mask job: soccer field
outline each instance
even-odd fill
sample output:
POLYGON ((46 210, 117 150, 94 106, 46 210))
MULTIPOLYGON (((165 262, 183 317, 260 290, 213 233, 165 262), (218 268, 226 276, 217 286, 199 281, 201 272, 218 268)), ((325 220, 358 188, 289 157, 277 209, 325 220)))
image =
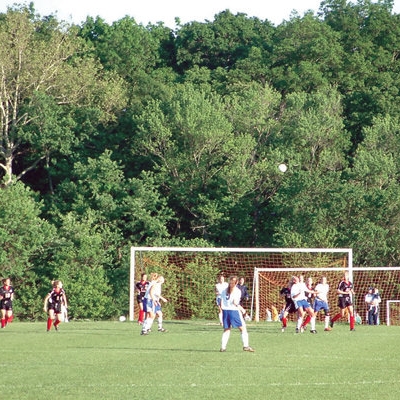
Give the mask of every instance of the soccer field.
POLYGON ((400 327, 358 325, 355 332, 350 332, 348 324, 336 324, 332 332, 324 332, 321 324, 317 325, 318 335, 311 335, 308 331, 296 335, 292 324, 285 333, 281 332, 279 323, 253 322, 248 324, 250 343, 255 349, 255 353, 243 353, 239 330, 233 330, 226 353, 219 352, 222 329, 217 323, 210 321, 165 321, 166 333, 153 332, 147 336, 141 336, 139 325, 129 322, 72 322, 60 325, 60 332, 47 332, 45 323, 24 323, 14 322, 0 331, 2 350, 2 370, 1 391, 7 399, 98 399, 179 400, 206 399, 223 400, 236 399, 324 399, 363 399, 398 400, 400 391, 400 327))

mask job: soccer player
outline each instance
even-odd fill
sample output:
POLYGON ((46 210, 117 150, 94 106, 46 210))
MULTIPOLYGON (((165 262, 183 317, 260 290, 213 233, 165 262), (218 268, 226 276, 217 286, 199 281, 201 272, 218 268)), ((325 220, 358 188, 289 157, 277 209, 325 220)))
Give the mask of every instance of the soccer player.
POLYGON ((151 273, 151 280, 145 295, 144 298, 144 309, 146 312, 146 318, 142 326, 141 335, 147 335, 150 333, 152 325, 156 316, 158 317, 158 332, 166 332, 167 330, 163 328, 162 324, 163 318, 163 313, 162 315, 160 300, 166 302, 168 301, 165 298, 161 296, 161 286, 164 282, 164 277, 160 276, 156 273, 151 273))
POLYGON ((325 315, 324 322, 324 331, 330 331, 331 329, 329 325, 330 315, 328 300, 329 285, 327 282, 326 276, 322 276, 320 281, 314 289, 315 293, 314 308, 314 312, 316 316, 319 311, 323 310, 325 315))
POLYGON ((315 320, 316 320, 314 312, 310 304, 307 300, 306 294, 305 293, 307 289, 305 283, 300 281, 299 277, 295 276, 292 279, 291 296, 298 312, 298 318, 296 328, 296 333, 303 332, 302 324, 304 317, 307 313, 310 317, 311 328, 310 333, 315 335, 317 332, 315 328, 315 320))
POLYGON ((224 290, 228 287, 228 283, 226 281, 225 283, 225 278, 223 274, 218 275, 218 280, 215 286, 216 302, 218 309, 218 315, 220 324, 221 326, 223 322, 222 319, 222 311, 220 307, 221 299, 221 295, 224 290))
MULTIPOLYGON (((247 307, 247 301, 248 303, 250 297, 248 293, 248 289, 246 285, 245 286, 245 281, 244 277, 240 277, 237 286, 241 291, 241 296, 240 305, 244 308, 246 309, 247 307)), ((249 315, 246 313, 244 316, 245 320, 247 321, 251 319, 249 315)))
POLYGON ((230 336, 231 328, 238 328, 241 333, 241 337, 244 351, 250 352, 254 352, 253 348, 249 346, 249 338, 245 321, 244 322, 243 316, 247 311, 240 305, 241 293, 240 289, 237 287, 238 279, 236 276, 231 276, 229 280, 228 286, 222 291, 221 295, 220 308, 222 313, 223 329, 224 329, 222 337, 220 351, 225 353, 230 336))
POLYGON ((14 296, 14 289, 11 285, 10 278, 4 278, 2 281, 3 285, 0 289, 0 299, 1 321, 1 328, 5 328, 6 325, 13 320, 13 313, 12 304, 14 296))
POLYGON ((288 286, 281 289, 280 291, 280 295, 285 298, 285 305, 281 315, 282 328, 282 332, 284 332, 287 327, 287 318, 289 314, 293 314, 297 312, 297 310, 292 298, 291 297, 291 292, 292 280, 289 280, 288 285, 288 286))
POLYGON ((153 287, 154 292, 154 296, 157 300, 156 299, 155 312, 156 317, 157 315, 158 323, 158 331, 161 332, 168 332, 166 331, 168 330, 163 327, 163 315, 161 306, 161 302, 162 300, 165 304, 168 300, 162 296, 161 295, 161 286, 164 282, 165 280, 163 276, 159 276, 156 283, 153 287))
POLYGON ((63 288, 62 282, 60 280, 56 280, 52 282, 52 289, 46 296, 44 300, 44 308, 43 308, 46 313, 48 312, 47 327, 47 331, 50 331, 53 324, 56 331, 58 330, 58 326, 62 320, 62 310, 63 306, 68 309, 66 294, 63 288))
POLYGON ((138 324, 142 325, 144 321, 145 313, 143 307, 143 299, 147 290, 149 283, 147 280, 147 276, 144 272, 141 275, 141 280, 137 282, 135 286, 137 291, 137 302, 139 307, 139 311, 138 324))
POLYGON ((350 319, 350 331, 355 331, 355 321, 354 310, 352 300, 352 295, 354 295, 353 283, 349 281, 349 275, 347 271, 344 274, 342 279, 339 283, 337 288, 338 298, 338 307, 340 308, 340 312, 333 317, 330 322, 330 326, 332 329, 334 322, 339 319, 344 317, 346 310, 348 311, 350 319))
MULTIPOLYGON (((314 309, 314 302, 315 292, 313 286, 313 281, 311 277, 308 277, 305 282, 305 295, 307 300, 310 304, 313 309, 314 309)), ((311 319, 311 315, 307 315, 305 320, 303 321, 301 329, 306 330, 307 326, 311 319)))

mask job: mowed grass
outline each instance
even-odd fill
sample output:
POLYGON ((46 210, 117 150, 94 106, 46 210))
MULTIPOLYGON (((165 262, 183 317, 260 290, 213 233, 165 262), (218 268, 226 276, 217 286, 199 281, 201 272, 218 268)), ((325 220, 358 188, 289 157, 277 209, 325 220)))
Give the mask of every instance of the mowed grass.
POLYGON ((282 334, 279 323, 255 322, 248 323, 250 342, 256 353, 243 353, 239 330, 233 330, 226 353, 219 353, 222 328, 214 321, 165 321, 166 333, 159 333, 155 325, 150 335, 141 337, 139 325, 131 322, 73 322, 61 324, 59 332, 46 332, 45 323, 26 323, 14 322, 0 331, 1 348, 1 391, 7 399, 89 399, 188 400, 205 399, 224 400, 243 398, 250 400, 265 399, 324 399, 378 399, 383 400, 398 399, 400 391, 400 327, 358 325, 355 332, 350 332, 348 324, 336 324, 332 332, 324 332, 321 324, 317 325, 318 335, 312 335, 307 331, 302 334, 295 334, 293 324, 282 334))

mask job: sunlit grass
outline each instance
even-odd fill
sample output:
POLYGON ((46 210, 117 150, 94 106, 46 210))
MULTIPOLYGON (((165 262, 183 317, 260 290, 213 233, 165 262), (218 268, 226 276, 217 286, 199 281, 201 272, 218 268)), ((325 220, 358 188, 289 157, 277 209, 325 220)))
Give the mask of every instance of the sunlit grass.
POLYGON ((9 399, 44 399, 48 398, 67 399, 164 399, 234 399, 238 392, 248 400, 267 399, 294 399, 397 399, 400 391, 399 343, 400 327, 357 326, 356 332, 350 332, 347 324, 336 324, 332 332, 324 332, 321 325, 317 335, 294 333, 294 326, 290 326, 285 334, 281 332, 279 323, 253 322, 248 325, 251 346, 257 349, 255 353, 243 353, 239 331, 232 331, 226 354, 219 352, 222 329, 217 323, 208 321, 166 321, 167 334, 159 333, 155 328, 149 336, 141 336, 139 325, 128 322, 73 322, 61 324, 59 332, 46 332, 45 323, 13 323, 0 331, 2 350, 2 378, 0 386, 9 399))

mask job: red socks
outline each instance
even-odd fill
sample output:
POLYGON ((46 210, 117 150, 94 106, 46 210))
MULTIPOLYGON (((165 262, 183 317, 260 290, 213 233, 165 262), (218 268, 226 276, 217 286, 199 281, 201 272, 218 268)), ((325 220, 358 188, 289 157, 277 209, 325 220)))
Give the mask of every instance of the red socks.
POLYGON ((339 313, 335 315, 331 320, 331 322, 335 322, 337 320, 341 318, 341 313, 339 313))
POLYGON ((305 327, 311 320, 311 316, 307 315, 307 316, 303 323, 302 322, 302 327, 305 327))
POLYGON ((4 328, 6 325, 6 319, 4 318, 5 319, 1 319, 1 328, 4 328))
POLYGON ((282 327, 285 328, 287 327, 287 318, 285 317, 283 318, 282 319, 282 327))
POLYGON ((50 331, 52 324, 52 319, 50 318, 48 318, 47 323, 47 330, 50 331))
POLYGON ((139 323, 143 323, 144 319, 144 310, 139 310, 139 316, 138 321, 139 323))

